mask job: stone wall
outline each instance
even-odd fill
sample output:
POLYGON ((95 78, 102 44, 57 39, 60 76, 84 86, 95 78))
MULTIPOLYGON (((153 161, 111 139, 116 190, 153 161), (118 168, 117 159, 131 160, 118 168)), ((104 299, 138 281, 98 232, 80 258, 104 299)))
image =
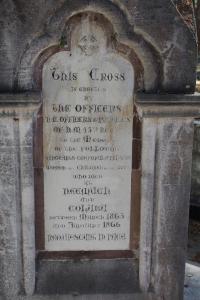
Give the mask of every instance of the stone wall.
POLYGON ((190 2, 181 1, 159 0, 150 1, 142 0, 95 0, 56 0, 46 1, 40 0, 36 1, 16 0, 18 1, 6 0, 1 0, 0 23, 0 41, 1 45, 0 54, 0 91, 4 92, 32 90, 37 89, 34 84, 33 71, 38 56, 45 48, 62 43, 62 38, 67 19, 76 12, 83 10, 94 10, 104 14, 114 26, 117 37, 125 43, 132 43, 138 56, 141 60, 145 68, 145 77, 146 77, 144 90, 148 91, 187 92, 193 92, 195 84, 196 48, 196 39, 194 21, 190 2), (157 81, 155 85, 152 81, 157 81))
MULTIPOLYGON (((42 182, 40 173, 40 184, 34 180, 34 168, 38 167, 37 162, 33 161, 34 152, 38 151, 36 142, 39 125, 42 120, 42 83, 40 79, 44 64, 50 56, 64 48, 70 50, 70 27, 77 15, 96 14, 110 26, 109 37, 119 47, 114 49, 123 55, 133 59, 132 64, 137 76, 141 75, 140 84, 136 85, 134 101, 141 125, 142 137, 141 165, 138 165, 138 200, 138 211, 141 203, 141 215, 136 218, 141 221, 137 228, 139 243, 139 249, 136 254, 139 259, 139 277, 141 291, 149 293, 153 291, 157 298, 172 300, 182 300, 183 292, 185 259, 187 236, 192 151, 193 119, 200 116, 199 97, 188 95, 194 91, 196 78, 195 74, 197 46, 192 7, 190 1, 180 0, 154 0, 150 1, 144 0, 32 0, 2 0, 0 14, 0 126, 0 242, 0 294, 7 299, 12 296, 15 298, 20 294, 32 295, 35 290, 35 265, 36 259, 34 206, 38 193, 36 186, 41 188, 42 182)), ((40 211, 40 218, 43 214, 43 207, 40 211)))

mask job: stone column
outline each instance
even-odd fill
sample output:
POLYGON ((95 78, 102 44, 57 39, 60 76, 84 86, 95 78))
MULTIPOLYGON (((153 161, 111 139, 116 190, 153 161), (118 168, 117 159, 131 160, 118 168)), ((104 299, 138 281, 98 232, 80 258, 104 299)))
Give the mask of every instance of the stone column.
POLYGON ((151 265, 152 245, 153 223, 153 212, 154 195, 155 173, 155 155, 156 133, 156 123, 151 120, 146 119, 142 126, 142 165, 141 194, 141 207, 140 248, 140 264, 139 268, 140 272, 140 284, 143 291, 148 292, 151 282, 151 265))
POLYGON ((39 99, 30 99, 33 97, 26 99, 21 95, 0 95, 0 208, 0 274, 0 293, 5 299, 9 299, 23 293, 29 295, 33 294, 35 286, 35 235, 34 206, 34 189, 33 166, 33 123, 38 107, 34 101, 39 99))
POLYGON ((143 103, 139 102, 138 109, 142 122, 142 172, 141 195, 141 224, 140 247, 140 284, 143 291, 152 291, 163 300, 183 300, 183 292, 186 254, 188 235, 189 206, 190 192, 193 138, 193 120, 196 115, 200 115, 200 106, 192 107, 189 102, 185 106, 182 104, 170 105, 166 102, 161 105, 143 103))
POLYGON ((20 118, 19 123, 20 145, 19 149, 20 170, 20 178, 21 182, 20 186, 21 192, 21 207, 22 229, 22 248, 23 270, 23 280, 24 290, 27 295, 32 295, 34 291, 35 287, 35 218, 34 195, 34 183, 33 160, 33 116, 28 118, 20 118))
POLYGON ((0 208, 0 274, 1 272, 0 281, 0 292, 5 298, 11 296, 17 295, 22 289, 23 268, 22 263, 22 251, 21 244, 22 240, 20 232, 21 230, 21 204, 20 197, 19 154, 19 128, 18 120, 4 116, 1 111, 0 126, 0 208))
POLYGON ((152 283, 157 293, 169 300, 183 298, 184 275, 187 245, 190 190, 192 157, 193 133, 193 120, 190 118, 167 118, 162 119, 158 119, 157 136, 157 145, 155 161, 156 175, 155 195, 156 201, 154 208, 153 236, 152 275, 152 283))

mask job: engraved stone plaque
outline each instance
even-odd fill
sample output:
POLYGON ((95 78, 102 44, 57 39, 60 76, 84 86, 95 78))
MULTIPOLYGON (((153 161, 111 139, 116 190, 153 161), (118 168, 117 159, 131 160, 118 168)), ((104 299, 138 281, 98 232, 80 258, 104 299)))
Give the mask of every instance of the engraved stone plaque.
POLYGON ((43 123, 44 181, 45 233, 45 249, 49 251, 77 251, 84 250, 88 251, 103 250, 124 250, 129 249, 130 237, 131 174, 132 166, 132 132, 134 71, 131 63, 114 49, 108 45, 106 34, 103 29, 94 22, 84 19, 74 30, 71 34, 71 51, 61 51, 53 55, 45 64, 43 70, 43 79, 44 119, 43 123))

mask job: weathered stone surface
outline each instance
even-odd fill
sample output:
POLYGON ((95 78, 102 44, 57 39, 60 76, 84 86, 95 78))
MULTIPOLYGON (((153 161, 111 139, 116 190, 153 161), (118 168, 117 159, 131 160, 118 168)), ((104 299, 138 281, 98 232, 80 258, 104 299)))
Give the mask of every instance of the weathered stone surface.
MULTIPOLYGON (((142 222, 140 252, 140 277, 141 287, 145 290, 154 288, 157 294, 167 295, 167 299, 174 299, 174 295, 181 299, 183 282, 186 235, 189 191, 192 133, 192 115, 198 116, 199 108, 197 101, 194 106, 183 105, 177 102, 172 114, 177 114, 178 118, 168 118, 173 107, 164 103, 161 107, 154 104, 148 106, 143 103, 137 104, 140 115, 143 119, 143 136, 144 140, 142 154, 143 165, 142 182, 142 218, 146 218, 146 222, 142 222), (155 215, 155 222, 151 221, 155 215), (176 164, 177 168, 173 168, 176 164)), ((26 244, 23 248, 27 257, 23 258, 26 264, 26 268, 29 279, 25 284, 26 293, 32 293, 34 282, 30 282, 34 275, 34 239, 28 236, 29 231, 33 234, 30 220, 26 220, 27 216, 34 218, 28 209, 34 205, 31 201, 32 197, 31 172, 32 164, 30 157, 32 144, 31 131, 32 123, 29 118, 34 110, 32 105, 25 108, 21 105, 15 107, 9 104, 9 106, 2 106, 0 112, 2 119, 0 134, 0 143, 2 159, 1 163, 4 170, 1 176, 1 205, 2 209, 0 213, 2 234, 1 249, 1 260, 0 264, 1 272, 0 288, 4 300, 9 294, 9 298, 17 299, 16 295, 21 290, 23 274, 21 263, 21 255, 19 255, 19 247, 22 237, 26 244), (14 225, 19 224, 20 211, 18 207, 18 184, 16 178, 22 178, 22 216, 24 216, 24 223, 30 230, 24 230, 23 236, 20 228, 14 225), (17 172, 16 168, 19 156, 19 147, 21 147, 21 176, 15 178, 17 172), (18 113, 20 120, 15 117, 18 113), (28 197, 30 202, 25 202, 28 197), (27 113, 28 118, 24 118, 27 113)), ((180 96, 183 102, 186 97, 180 96)), ((123 273, 128 275, 129 271, 123 273)), ((153 98, 158 97, 154 94, 153 98)))
MULTIPOLYGON (((141 229, 140 278, 142 288, 147 291, 150 287, 155 290, 156 294, 170 300, 177 299, 182 299, 183 295, 185 251, 186 253, 189 202, 192 152, 193 123, 191 118, 160 118, 158 115, 157 118, 144 118, 143 123, 143 137, 144 137, 142 157, 142 216, 147 218, 148 222, 144 222, 141 229), (148 190, 149 194, 144 192, 148 190), (147 267, 145 271, 145 264, 147 267)), ((156 111, 156 106, 153 107, 151 111, 156 111)))
POLYGON ((0 293, 5 296, 13 296, 18 294, 21 289, 22 270, 21 251, 21 218, 20 205, 19 174, 19 162, 18 155, 19 145, 18 122, 8 118, 1 118, 0 123, 1 142, 0 145, 0 168, 1 172, 0 177, 0 206, 1 204, 0 217, 1 238, 0 247, 0 267, 1 271, 0 284, 0 293))
POLYGON ((62 261, 42 260, 38 262, 38 277, 36 287, 36 293, 41 294, 78 294, 93 294, 97 293, 111 294, 136 293, 139 291, 137 271, 137 262, 131 259, 110 259, 108 260, 103 259, 99 260, 81 260, 77 261, 69 260, 62 261))
POLYGON ((180 118, 175 121, 174 119, 158 120, 158 133, 156 162, 156 200, 154 208, 157 214, 154 218, 153 263, 152 275, 154 279, 152 283, 155 287, 156 292, 161 295, 162 292, 167 299, 182 299, 183 295, 184 273, 187 242, 188 217, 189 213, 190 184, 191 178, 192 149, 193 133, 193 123, 191 119, 180 118), (164 282, 168 282, 167 286, 164 282))
POLYGON ((71 51, 62 51, 53 55, 44 65, 43 73, 44 121, 43 125, 44 181, 45 249, 51 251, 75 250, 79 251, 110 250, 128 250, 130 246, 130 217, 131 195, 132 147, 134 71, 132 64, 112 48, 100 22, 89 20, 96 17, 91 13, 85 15, 71 33, 71 51))
POLYGON ((23 263, 23 281, 25 293, 28 295, 32 295, 34 293, 35 285, 35 223, 34 194, 33 161, 33 118, 23 119, 21 118, 19 122, 20 148, 19 147, 20 155, 20 164, 21 186, 21 202, 22 224, 22 231, 23 263))
POLYGON ((183 248, 166 248, 160 248, 158 252, 160 252, 156 258, 156 264, 154 267, 154 272, 152 275, 155 281, 151 284, 154 286, 155 293, 162 298, 171 300, 178 299, 176 300, 183 299, 184 287, 184 279, 185 261, 186 257, 183 248))
POLYGON ((119 40, 128 42, 135 50, 142 62, 145 70, 145 91, 151 91, 152 90, 174 92, 190 92, 194 90, 195 82, 196 48, 196 40, 194 28, 194 21, 192 16, 190 3, 182 6, 182 1, 173 1, 159 0, 155 1, 137 0, 93 1, 80 0, 66 1, 62 0, 45 2, 41 0, 37 1, 32 0, 28 1, 20 0, 16 1, 8 0, 3 0, 1 4, 0 21, 1 21, 0 38, 1 42, 0 83, 0 91, 25 90, 34 90, 33 70, 35 61, 41 52, 51 45, 60 44, 64 30, 66 19, 77 11, 86 10, 95 10, 105 15, 113 25, 119 40))
POLYGON ((150 287, 151 277, 151 264, 153 227, 154 209, 153 205, 154 201, 155 194, 155 160, 156 130, 156 120, 148 119, 144 119, 142 127, 143 128, 142 137, 143 135, 142 150, 142 164, 141 169, 142 169, 141 192, 141 220, 145 220, 145 222, 141 221, 140 236, 140 244, 139 263, 140 261, 139 269, 140 285, 143 291, 148 291, 150 287))
MULTIPOLYGON (((8 299, 10 300, 123 300, 162 300, 161 298, 157 298, 154 294, 150 293, 146 294, 139 293, 129 294, 131 293, 127 293, 123 294, 99 294, 79 295, 61 295, 45 296, 37 295, 30 297, 24 296, 20 296, 13 298, 8 299)), ((0 297, 0 300, 4 300, 4 299, 0 297)))
POLYGON ((0 170, 0 228, 1 232, 0 237, 0 267, 1 271, 0 282, 0 293, 4 299, 8 299, 14 297, 23 292, 29 295, 33 293, 35 277, 35 246, 34 242, 35 238, 34 229, 34 190, 32 154, 33 153, 32 144, 32 133, 33 111, 38 107, 29 106, 23 107, 23 105, 14 107, 12 106, 0 106, 0 113, 0 170))

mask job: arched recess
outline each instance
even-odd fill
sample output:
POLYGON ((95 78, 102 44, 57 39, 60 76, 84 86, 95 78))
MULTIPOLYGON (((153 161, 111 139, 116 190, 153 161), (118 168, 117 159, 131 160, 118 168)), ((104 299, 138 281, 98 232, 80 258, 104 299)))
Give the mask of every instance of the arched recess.
POLYGON ((97 23, 101 27, 104 32, 106 28, 106 33, 107 39, 107 47, 109 47, 117 52, 122 56, 132 63, 135 71, 135 81, 134 83, 135 91, 144 91, 144 69, 141 61, 134 50, 127 45, 119 42, 113 26, 106 17, 102 14, 91 11, 86 11, 75 14, 67 20, 66 24, 61 36, 60 44, 49 47, 43 51, 38 57, 36 61, 33 76, 34 86, 36 90, 42 90, 42 73, 43 67, 46 61, 54 54, 58 52, 65 51, 71 51, 71 34, 76 26, 80 23, 82 19, 89 17, 93 21, 97 23))
MULTIPOLYGON (((152 44, 141 35, 134 32, 134 26, 126 8, 117 1, 100 0, 92 1, 79 0, 74 3, 74 1, 67 1, 50 16, 40 34, 30 41, 25 50, 21 60, 19 71, 16 76, 17 88, 25 91, 30 90, 35 91, 39 91, 41 86, 38 82, 37 76, 42 63, 53 53, 62 49, 65 44, 65 34, 70 21, 73 16, 85 11, 89 11, 97 13, 103 16, 108 23, 112 24, 112 37, 121 49, 121 52, 125 51, 126 52, 131 50, 131 54, 137 62, 139 61, 143 71, 143 78, 138 81, 143 80, 143 87, 139 86, 138 91, 155 92, 162 88, 163 74, 163 70, 162 61, 159 53, 152 44)), ((141 74, 141 69, 138 75, 138 78, 141 74)))
MULTIPOLYGON (((37 61, 34 76, 36 89, 41 90, 43 83, 44 75, 43 71, 45 68, 46 63, 62 52, 66 53, 66 59, 72 55, 73 51, 72 32, 74 33, 79 24, 84 20, 89 20, 90 22, 98 25, 106 38, 106 43, 105 47, 110 54, 115 53, 116 57, 120 60, 120 64, 128 64, 128 69, 131 78, 127 77, 128 84, 127 89, 128 100, 132 105, 128 113, 135 117, 129 128, 129 135, 134 155, 130 161, 130 165, 132 176, 132 186, 128 187, 132 190, 131 194, 136 193, 135 199, 138 200, 139 196, 139 189, 140 155, 140 126, 139 121, 136 116, 136 112, 133 112, 133 94, 135 90, 140 91, 144 89, 144 71, 142 63, 133 49, 126 45, 119 42, 116 37, 113 26, 106 17, 102 14, 91 11, 85 11, 71 16, 65 26, 62 36, 62 41, 61 45, 56 45, 48 48, 41 53, 37 61), (135 76, 131 76, 133 68, 135 76), (135 167, 136 173, 132 172, 135 167), (137 184, 134 184, 135 180, 136 177, 137 184), (133 133, 131 132, 134 127, 133 133)), ((42 106, 36 124, 35 154, 36 152, 35 161, 36 189, 36 216, 38 231, 36 227, 37 247, 38 250, 45 250, 44 243, 44 194, 43 169, 44 165, 43 158, 43 146, 47 148, 49 134, 45 140, 42 132, 43 128, 43 113, 42 106)), ((129 249, 137 248, 138 238, 137 233, 132 233, 131 231, 129 245, 130 245, 129 249)), ((128 254, 121 253, 114 254, 111 255, 130 255, 128 254)), ((78 46, 79 51, 84 51, 79 44, 78 46)), ((116 97, 123 99, 120 95, 115 94, 116 97)), ((137 207, 137 212, 139 216, 139 207, 137 207)), ((136 212, 136 210, 131 209, 131 212, 136 212)), ((131 223, 130 228, 135 227, 131 223)), ((42 97, 46 97, 44 93, 42 97)), ((130 218, 130 220, 134 220, 134 218, 130 218)), ((130 154, 132 157, 132 150, 130 154)), ((126 94, 126 88, 124 92, 126 94)), ((51 97, 51 91, 49 95, 51 97)))

